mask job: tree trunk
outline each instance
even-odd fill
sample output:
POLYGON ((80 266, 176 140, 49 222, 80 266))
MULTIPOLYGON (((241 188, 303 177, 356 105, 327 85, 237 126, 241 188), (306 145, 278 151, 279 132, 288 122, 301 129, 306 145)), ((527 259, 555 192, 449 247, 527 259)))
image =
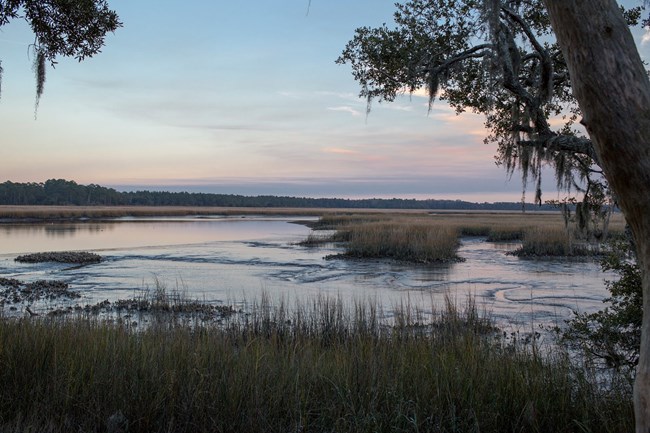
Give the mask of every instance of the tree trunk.
POLYGON ((568 65, 574 92, 584 116, 582 121, 593 141, 605 174, 616 195, 636 240, 638 261, 643 273, 643 300, 644 310, 640 354, 634 390, 636 432, 650 433, 650 83, 632 36, 615 0, 544 0, 550 16, 552 25, 568 65))

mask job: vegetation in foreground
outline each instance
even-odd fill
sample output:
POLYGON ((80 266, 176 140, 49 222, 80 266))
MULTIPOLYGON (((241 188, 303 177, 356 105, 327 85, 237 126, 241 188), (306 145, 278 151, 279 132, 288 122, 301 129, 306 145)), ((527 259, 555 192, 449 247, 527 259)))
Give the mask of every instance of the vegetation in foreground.
POLYGON ((129 432, 351 432, 438 431, 459 432, 572 431, 615 432, 632 430, 631 391, 627 383, 605 389, 597 386, 584 371, 573 367, 562 352, 546 356, 515 341, 505 341, 473 304, 460 312, 451 302, 429 323, 423 313, 402 308, 389 327, 380 320, 382 313, 374 305, 359 303, 346 308, 340 300, 322 299, 289 310, 282 304, 272 309, 266 302, 253 306, 248 315, 233 315, 221 326, 179 326, 164 322, 137 332, 128 327, 80 316, 73 319, 2 319, 0 327, 0 431, 23 432, 114 431, 128 427, 129 432))
POLYGON ((618 241, 611 244, 608 252, 601 260, 601 266, 604 271, 613 271, 619 278, 606 281, 607 288, 611 296, 603 301, 607 307, 594 313, 576 313, 573 319, 569 320, 566 329, 558 330, 562 338, 562 342, 580 351, 591 364, 613 369, 633 379, 639 358, 643 312, 642 273, 635 256, 633 246, 627 241, 618 241))

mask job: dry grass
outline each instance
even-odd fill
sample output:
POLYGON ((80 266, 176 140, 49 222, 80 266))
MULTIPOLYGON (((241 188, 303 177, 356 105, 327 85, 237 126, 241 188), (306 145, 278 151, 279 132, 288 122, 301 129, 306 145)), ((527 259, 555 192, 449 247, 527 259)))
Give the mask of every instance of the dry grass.
MULTIPOLYGON (((82 218, 112 218, 132 216, 137 217, 168 216, 211 215, 247 215, 316 216, 347 213, 349 209, 311 208, 275 208, 231 207, 153 206, 14 206, 0 205, 0 219, 59 219, 82 218)), ((405 211, 386 210, 380 212, 385 214, 396 213, 427 213, 423 210, 405 211)), ((354 210, 355 213, 377 213, 377 210, 367 209, 354 210)))
POLYGON ((263 302, 254 306, 248 315, 237 315, 224 325, 210 327, 156 326, 140 332, 90 319, 0 320, 0 432, 34 432, 107 431, 108 419, 121 417, 130 432, 397 432, 467 432, 575 431, 608 432, 629 431, 634 427, 630 389, 620 388, 604 390, 594 385, 559 352, 545 358, 519 345, 495 338, 489 323, 471 304, 462 312, 450 304, 429 323, 419 311, 401 311, 392 328, 380 323, 381 312, 375 305, 362 303, 346 306, 338 299, 322 299, 290 309, 283 305, 273 307, 263 302))
MULTIPOLYGON (((487 236, 494 233, 495 238, 503 237, 508 233, 522 233, 531 229, 564 228, 564 221, 560 212, 515 212, 505 211, 501 212, 443 211, 411 212, 380 212, 376 211, 362 212, 351 211, 343 212, 332 212, 323 216, 315 228, 331 229, 358 224, 363 224, 381 221, 397 221, 407 224, 411 222, 419 223, 424 219, 437 225, 450 226, 458 229, 461 235, 487 236)), ((621 213, 612 214, 610 225, 610 232, 619 233, 623 232, 625 225, 625 220, 621 213)))
MULTIPOLYGON (((323 229, 338 230, 335 235, 324 237, 313 234, 301 244, 309 246, 327 242, 348 242, 348 255, 358 257, 387 257, 418 262, 442 261, 456 259, 457 236, 484 236, 493 241, 530 240, 535 233, 555 233, 564 230, 564 222, 560 212, 506 212, 399 210, 353 209, 248 208, 198 207, 131 207, 125 206, 105 207, 37 206, 0 206, 0 219, 59 219, 82 218, 96 219, 129 216, 245 215, 294 216, 320 216, 318 223, 309 223, 316 230, 323 229)), ((555 235, 547 237, 550 245, 543 248, 544 234, 528 256, 566 255, 566 251, 576 256, 575 242, 569 239, 570 247, 559 243, 555 235)), ((625 223, 622 214, 613 214, 609 230, 613 234, 623 233, 625 223)))
MULTIPOLYGON (((347 213, 341 214, 335 213, 323 216, 313 227, 317 230, 321 229, 336 230, 336 235, 320 236, 315 232, 302 245, 316 245, 326 242, 346 242, 346 256, 359 257, 385 257, 417 262, 429 262, 455 260, 458 241, 459 236, 486 236, 488 241, 524 241, 520 255, 529 257, 556 256, 573 256, 593 254, 597 250, 576 239, 572 229, 567 229, 560 212, 436 212, 425 215, 413 213, 347 213)), ((623 232, 625 223, 621 214, 614 214, 610 223, 610 232, 615 235, 623 232)))
POLYGON ((538 228, 528 230, 524 233, 522 246, 513 252, 514 255, 530 258, 555 256, 571 257, 590 256, 601 253, 598 245, 591 245, 582 241, 578 241, 573 233, 563 228, 551 227, 542 229, 538 228))
MULTIPOLYGON (((466 232, 480 232, 485 234, 486 230, 507 231, 514 231, 532 227, 548 226, 563 226, 563 221, 560 212, 517 212, 505 211, 501 212, 463 211, 401 210, 308 208, 195 207, 165 206, 156 207, 140 206, 11 206, 1 205, 0 210, 0 219, 27 219, 110 218, 129 216, 176 216, 199 215, 255 215, 322 216, 318 228, 331 228, 358 223, 392 220, 396 218, 426 218, 439 224, 455 226, 466 232)), ((625 224, 622 214, 618 213, 612 216, 610 230, 614 232, 622 232, 625 224)))
POLYGON ((454 260, 458 246, 458 239, 457 230, 452 227, 446 227, 434 224, 428 221, 416 219, 405 224, 403 220, 375 222, 350 226, 345 229, 348 233, 346 247, 346 255, 354 257, 370 257, 379 258, 383 257, 407 261, 427 263, 454 260))

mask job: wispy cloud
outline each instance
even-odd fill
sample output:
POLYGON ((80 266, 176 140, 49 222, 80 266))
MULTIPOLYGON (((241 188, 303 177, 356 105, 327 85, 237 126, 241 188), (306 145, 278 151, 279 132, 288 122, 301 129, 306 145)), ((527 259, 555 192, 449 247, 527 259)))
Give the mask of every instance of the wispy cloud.
POLYGON ((350 92, 345 92, 323 91, 318 91, 314 93, 319 96, 333 97, 347 101, 357 102, 362 101, 365 99, 359 97, 358 95, 350 92))
POLYGON ((381 106, 384 108, 392 110, 409 112, 413 111, 413 106, 397 104, 395 103, 390 103, 392 104, 388 104, 381 106))
POLYGON ((303 95, 297 92, 293 91, 280 91, 278 92, 277 92, 279 96, 300 100, 300 99, 304 99, 303 95))
POLYGON ((642 37, 642 45, 644 45, 648 43, 650 43, 650 27, 648 26, 647 25, 644 29, 645 31, 644 35, 642 37))
POLYGON ((348 113, 352 115, 353 116, 361 116, 362 114, 360 111, 352 107, 348 106, 338 106, 336 107, 327 107, 328 110, 333 111, 339 111, 348 113))
POLYGON ((329 147, 331 148, 327 148, 323 149, 324 152, 329 153, 339 154, 348 155, 358 155, 360 152, 349 149, 339 148, 329 147))

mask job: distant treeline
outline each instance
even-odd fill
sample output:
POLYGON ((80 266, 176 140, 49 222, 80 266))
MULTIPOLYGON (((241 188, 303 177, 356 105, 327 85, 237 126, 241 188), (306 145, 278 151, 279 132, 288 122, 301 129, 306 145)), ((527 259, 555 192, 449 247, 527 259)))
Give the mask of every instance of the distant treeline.
MULTIPOLYGON (((9 181, 0 184, 0 205, 69 205, 90 206, 94 205, 111 206, 115 205, 148 206, 192 206, 239 207, 283 207, 306 208, 357 208, 402 209, 509 210, 522 210, 522 203, 510 202, 478 203, 456 200, 374 199, 313 198, 278 196, 247 196, 228 194, 153 191, 122 192, 95 184, 81 185, 75 182, 61 179, 51 179, 41 183, 16 183, 9 181)), ((537 206, 526 204, 526 210, 554 210, 549 205, 537 206)))

